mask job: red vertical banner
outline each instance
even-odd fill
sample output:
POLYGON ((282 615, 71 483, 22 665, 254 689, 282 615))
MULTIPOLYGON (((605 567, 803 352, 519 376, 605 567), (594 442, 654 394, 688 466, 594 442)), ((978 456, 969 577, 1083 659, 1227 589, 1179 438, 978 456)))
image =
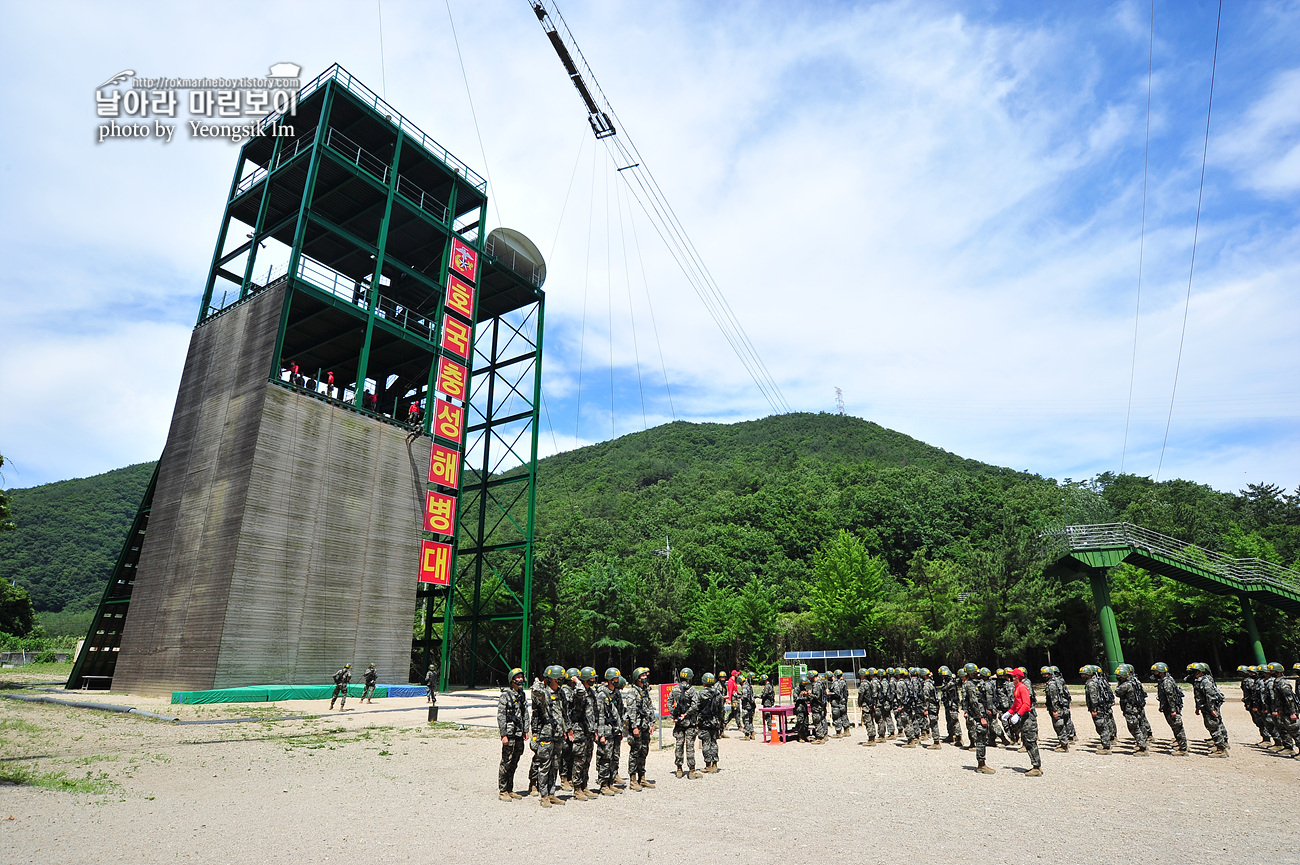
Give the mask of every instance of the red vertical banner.
POLYGON ((444 315, 441 345, 443 349, 451 352, 463 359, 468 359, 472 330, 469 325, 450 315, 444 315))
POLYGON ((452 270, 459 274, 471 283, 476 282, 477 264, 477 252, 458 238, 452 238, 452 244, 450 266, 452 270))
POLYGON ((424 531, 450 536, 455 534, 455 528, 457 500, 452 496, 432 491, 427 491, 424 519, 424 531))
POLYGON ((461 457, 460 452, 436 443, 432 443, 428 478, 428 482, 456 489, 458 485, 461 457))
POLYGON ((452 545, 422 539, 420 553, 419 582, 445 586, 450 584, 452 545))
POLYGON ((447 279, 447 286, 445 303, 447 308, 460 314, 470 321, 474 320, 474 297, 475 289, 470 285, 462 281, 449 272, 447 279))
POLYGON ((459 446, 462 437, 464 418, 464 409, 438 398, 435 401, 433 428, 436 435, 454 442, 459 446))
POLYGON ((792 677, 784 676, 779 678, 779 697, 788 697, 792 696, 792 677))
POLYGON ((438 372, 436 388, 451 397, 462 400, 466 399, 468 371, 465 366, 447 357, 439 357, 438 372))

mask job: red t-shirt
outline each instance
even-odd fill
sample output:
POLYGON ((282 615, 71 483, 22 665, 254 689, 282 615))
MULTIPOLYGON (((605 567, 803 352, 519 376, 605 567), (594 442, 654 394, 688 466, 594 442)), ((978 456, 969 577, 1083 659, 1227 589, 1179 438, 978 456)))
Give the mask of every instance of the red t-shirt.
POLYGON ((1030 711, 1030 703, 1031 699, 1029 689, 1022 679, 1016 679, 1013 700, 1013 704, 1010 711, 1013 714, 1024 716, 1030 711))
POLYGON ((727 693, 728 698, 733 697, 739 689, 739 686, 734 675, 728 679, 726 694, 727 693))

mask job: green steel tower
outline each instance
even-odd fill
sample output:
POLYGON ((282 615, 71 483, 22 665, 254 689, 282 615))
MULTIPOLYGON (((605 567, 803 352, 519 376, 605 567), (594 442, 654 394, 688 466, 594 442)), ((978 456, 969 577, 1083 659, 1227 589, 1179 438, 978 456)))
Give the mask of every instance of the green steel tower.
POLYGON ((442 686, 502 682, 509 667, 528 664, 537 437, 544 303, 545 262, 527 238, 506 228, 485 233, 486 182, 337 64, 303 87, 287 113, 268 116, 239 154, 180 387, 166 447, 68 685, 151 692, 317 681, 344 662, 376 663, 388 681, 420 681, 429 665, 439 666, 442 686))

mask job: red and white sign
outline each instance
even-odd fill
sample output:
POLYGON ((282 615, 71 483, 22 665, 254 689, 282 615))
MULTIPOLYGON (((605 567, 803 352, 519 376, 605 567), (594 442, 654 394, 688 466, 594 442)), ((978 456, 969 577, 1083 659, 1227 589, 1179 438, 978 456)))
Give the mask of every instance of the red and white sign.
POLYGON ((449 585, 451 572, 452 545, 426 540, 421 540, 419 582, 445 586, 449 585))
POLYGON ((450 267, 472 283, 476 281, 477 263, 477 252, 457 238, 453 238, 452 243, 450 267))
POLYGON ((659 685, 659 717, 671 717, 670 702, 670 694, 675 685, 671 683, 664 683, 659 685))
POLYGON ((471 336, 471 326, 450 315, 444 315, 441 345, 443 349, 455 354, 463 359, 468 359, 471 336))
POLYGON ((447 357, 439 357, 437 382, 436 386, 438 390, 454 398, 464 400, 466 396, 468 370, 465 366, 447 357))

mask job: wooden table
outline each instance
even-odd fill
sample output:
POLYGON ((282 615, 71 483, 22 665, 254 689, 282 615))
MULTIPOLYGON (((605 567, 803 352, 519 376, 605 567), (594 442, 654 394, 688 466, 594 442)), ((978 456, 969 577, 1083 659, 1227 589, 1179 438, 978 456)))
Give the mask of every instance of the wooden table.
POLYGON ((793 735, 789 731, 789 721, 794 712, 793 706, 775 706, 761 708, 763 723, 764 741, 770 744, 784 744, 793 735), (771 722, 774 717, 777 721, 778 729, 774 737, 772 733, 771 722))

